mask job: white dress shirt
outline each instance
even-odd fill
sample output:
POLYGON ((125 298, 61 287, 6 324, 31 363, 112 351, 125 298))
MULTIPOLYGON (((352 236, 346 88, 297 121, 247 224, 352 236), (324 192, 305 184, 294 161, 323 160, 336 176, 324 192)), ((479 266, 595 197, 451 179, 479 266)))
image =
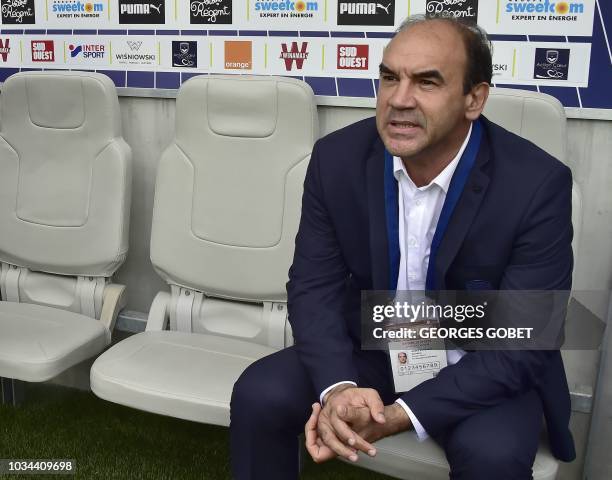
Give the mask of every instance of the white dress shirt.
MULTIPOLYGON (((431 246, 441 212, 453 175, 470 138, 472 127, 470 126, 467 136, 457 154, 449 164, 427 186, 417 187, 409 176, 401 159, 397 157, 393 158, 394 175, 398 182, 400 264, 397 285, 397 290, 425 291, 426 282, 431 246)), ((402 406, 408 415, 420 440, 428 439, 428 434, 406 403, 401 398, 395 401, 402 406)), ((447 364, 451 365, 458 362, 465 353, 461 350, 448 350, 447 355, 447 364)))
MULTIPOLYGON (((457 154, 438 176, 425 186, 417 187, 408 174, 402 161, 399 157, 393 157, 394 176, 398 182, 398 200, 400 261, 397 285, 397 290, 424 291, 425 287, 431 246, 439 218, 453 174, 466 147, 472 132, 471 125, 467 135, 457 154)), ((428 434, 406 403, 399 398, 396 402, 402 406, 408 415, 420 440, 428 439, 428 434)), ((447 364, 451 365, 458 362, 465 353, 461 350, 448 350, 447 355, 447 364)), ((347 381, 343 381, 330 386, 323 391, 320 396, 321 404, 324 397, 332 388, 344 383, 357 384, 347 381)))

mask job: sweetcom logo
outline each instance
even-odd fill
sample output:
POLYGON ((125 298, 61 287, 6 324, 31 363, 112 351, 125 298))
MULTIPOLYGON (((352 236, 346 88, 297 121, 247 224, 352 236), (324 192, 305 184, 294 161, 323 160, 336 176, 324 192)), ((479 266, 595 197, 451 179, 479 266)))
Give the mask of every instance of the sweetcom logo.
POLYGON ((315 13, 319 12, 321 0, 313 1, 306 1, 300 0, 296 1, 286 0, 267 0, 263 1, 256 1, 253 8, 255 16, 262 18, 313 18, 315 13))

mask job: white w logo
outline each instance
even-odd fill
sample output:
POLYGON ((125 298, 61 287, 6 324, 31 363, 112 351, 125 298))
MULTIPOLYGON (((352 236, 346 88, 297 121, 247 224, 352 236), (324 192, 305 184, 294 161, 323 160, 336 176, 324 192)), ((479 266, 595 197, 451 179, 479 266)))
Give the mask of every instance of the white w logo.
POLYGON ((127 41, 128 46, 129 46, 132 51, 138 51, 140 48, 143 42, 141 41, 127 41))

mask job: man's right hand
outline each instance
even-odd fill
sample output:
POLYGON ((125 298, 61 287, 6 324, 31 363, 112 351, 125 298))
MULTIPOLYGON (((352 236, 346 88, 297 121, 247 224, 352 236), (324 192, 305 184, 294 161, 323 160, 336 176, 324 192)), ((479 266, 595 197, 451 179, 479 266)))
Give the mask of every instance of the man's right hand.
POLYGON ((351 461, 357 461, 356 449, 362 451, 371 456, 376 454, 376 448, 354 431, 363 429, 363 425, 349 425, 343 418, 349 407, 356 408, 363 408, 370 412, 367 418, 362 419, 362 423, 375 422, 381 424, 385 424, 384 405, 377 391, 373 389, 359 388, 346 384, 342 384, 334 388, 326 395, 324 400, 325 404, 319 415, 317 426, 318 436, 322 443, 337 455, 341 456, 351 461))

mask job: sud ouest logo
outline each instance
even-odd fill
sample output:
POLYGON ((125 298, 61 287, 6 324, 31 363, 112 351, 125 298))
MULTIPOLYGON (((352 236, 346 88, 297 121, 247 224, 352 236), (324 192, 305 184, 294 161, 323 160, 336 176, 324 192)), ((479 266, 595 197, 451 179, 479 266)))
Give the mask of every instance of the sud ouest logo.
POLYGON ((574 14, 580 14, 584 13, 584 2, 579 2, 557 1, 545 0, 541 1, 531 0, 526 1, 522 0, 518 1, 514 0, 507 3, 505 9, 507 13, 536 13, 561 15, 574 14))
POLYGON ((254 5, 255 11, 262 12, 280 12, 284 11, 289 12, 314 12, 318 11, 318 1, 306 1, 300 0, 296 1, 286 0, 266 0, 264 1, 257 1, 254 5))

